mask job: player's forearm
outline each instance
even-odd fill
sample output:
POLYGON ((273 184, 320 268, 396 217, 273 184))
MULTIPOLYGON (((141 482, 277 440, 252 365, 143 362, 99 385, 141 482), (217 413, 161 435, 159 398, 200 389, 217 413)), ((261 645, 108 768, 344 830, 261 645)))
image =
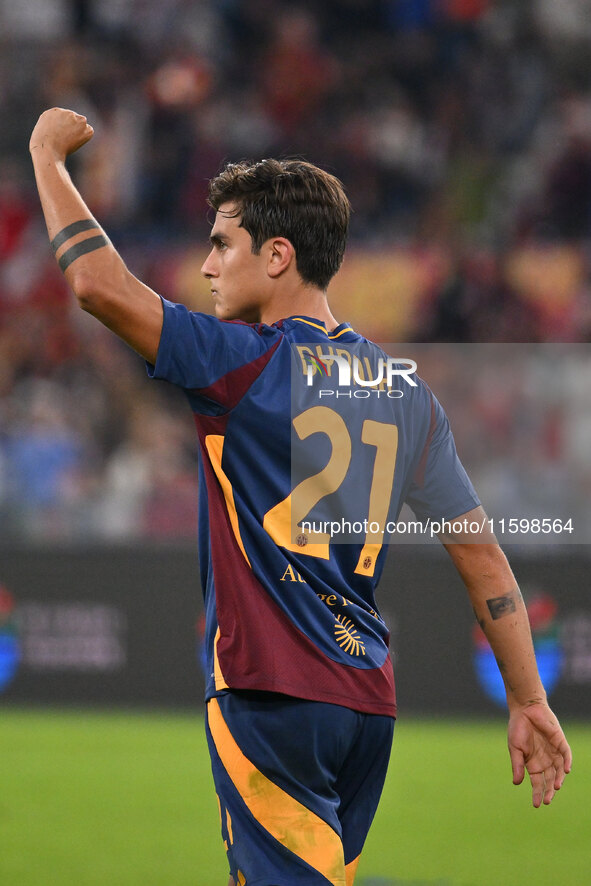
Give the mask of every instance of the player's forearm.
POLYGON ((509 707, 528 705, 547 699, 538 673, 527 612, 517 583, 505 556, 497 544, 475 544, 455 545, 445 545, 465 583, 476 617, 492 648, 505 684, 509 707))
POLYGON ((93 131, 84 117, 64 109, 55 108, 42 113, 32 133, 30 147, 39 194, 50 240, 59 265, 82 307, 111 329, 151 363, 156 361, 163 320, 162 304, 158 295, 131 273, 98 224, 68 174, 65 158, 92 138, 93 131))
POLYGON ((95 219, 71 180, 64 161, 54 155, 51 149, 40 146, 31 151, 36 180, 49 238, 59 265, 82 306, 91 311, 95 303, 107 297, 109 290, 121 284, 121 278, 128 273, 122 260, 95 219))

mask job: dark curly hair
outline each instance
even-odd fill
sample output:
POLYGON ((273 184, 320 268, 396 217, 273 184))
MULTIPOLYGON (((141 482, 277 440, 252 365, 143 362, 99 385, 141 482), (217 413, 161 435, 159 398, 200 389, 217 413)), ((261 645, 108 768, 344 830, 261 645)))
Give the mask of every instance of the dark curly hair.
POLYGON ((253 253, 258 254, 265 241, 276 236, 284 237, 292 243, 295 251, 297 269, 303 281, 325 290, 342 263, 347 237, 350 212, 350 205, 341 182, 334 176, 312 164, 298 159, 266 159, 255 163, 229 163, 220 174, 210 181, 208 203, 216 211, 225 203, 233 204, 241 225, 251 236, 253 253))

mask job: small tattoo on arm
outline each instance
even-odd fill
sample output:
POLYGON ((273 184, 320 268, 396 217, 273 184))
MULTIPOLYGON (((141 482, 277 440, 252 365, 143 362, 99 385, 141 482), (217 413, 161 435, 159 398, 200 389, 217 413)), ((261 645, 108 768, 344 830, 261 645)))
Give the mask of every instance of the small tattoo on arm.
POLYGON ((93 251, 108 245, 109 240, 102 234, 97 236, 88 238, 79 242, 68 249, 64 252, 58 261, 59 267, 63 273, 69 265, 78 258, 93 251))
POLYGON ((516 611, 516 606, 514 598, 512 594, 508 594, 503 596, 489 599, 486 602, 491 616, 494 621, 506 615, 516 611))
POLYGON ((53 239, 50 245, 55 255, 60 246, 61 246, 74 236, 85 231, 95 228, 99 228, 98 223, 93 219, 83 219, 67 226, 60 231, 53 239))

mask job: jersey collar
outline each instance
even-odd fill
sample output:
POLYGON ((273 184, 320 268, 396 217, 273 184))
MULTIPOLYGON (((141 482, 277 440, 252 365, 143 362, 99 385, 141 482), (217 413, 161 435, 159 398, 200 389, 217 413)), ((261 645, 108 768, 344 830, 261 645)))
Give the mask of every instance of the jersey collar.
POLYGON ((286 318, 292 321, 301 322, 320 330, 324 332, 330 340, 338 338, 345 333, 350 332, 354 333, 354 331, 350 324, 346 323, 339 324, 331 333, 328 333, 324 322, 315 318, 314 318, 299 315, 286 318))

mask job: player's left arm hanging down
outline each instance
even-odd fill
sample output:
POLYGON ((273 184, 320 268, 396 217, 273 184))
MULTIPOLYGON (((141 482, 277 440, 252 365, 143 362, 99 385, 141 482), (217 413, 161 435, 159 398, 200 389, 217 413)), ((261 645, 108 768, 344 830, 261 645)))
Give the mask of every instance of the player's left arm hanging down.
POLYGON ((533 805, 549 804, 572 766, 572 754, 558 720, 548 705, 545 691, 537 667, 527 611, 513 572, 491 529, 482 506, 454 519, 453 524, 465 527, 480 526, 479 532, 461 531, 439 536, 466 585, 475 615, 493 650, 505 685, 509 715, 508 742, 514 784, 521 784, 526 770, 531 780, 533 805))
POLYGON ((546 701, 546 696, 538 673, 527 612, 515 577, 504 554, 491 530, 482 506, 452 520, 447 531, 438 534, 465 584, 475 616, 493 649, 506 686, 509 704, 533 700, 546 701), (479 527, 478 532, 472 532, 469 527, 479 527))
POLYGON ((66 158, 89 141, 95 133, 85 117, 69 110, 54 107, 41 115, 31 135, 30 148, 37 185, 51 245, 59 265, 82 307, 111 329, 147 360, 155 363, 162 327, 162 304, 158 295, 131 273, 93 216, 71 179, 66 167, 66 158))

